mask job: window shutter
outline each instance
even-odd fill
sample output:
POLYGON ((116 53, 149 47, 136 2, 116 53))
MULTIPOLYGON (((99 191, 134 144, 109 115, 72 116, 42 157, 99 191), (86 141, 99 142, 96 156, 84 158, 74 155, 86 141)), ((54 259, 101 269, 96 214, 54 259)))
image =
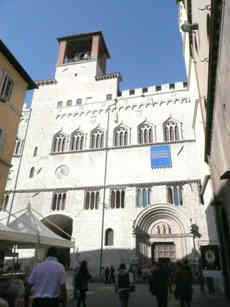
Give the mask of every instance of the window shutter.
POLYGON ((2 102, 6 102, 10 100, 12 94, 13 86, 14 88, 14 83, 11 77, 10 77, 5 73, 3 73, 0 82, 0 98, 2 102))
POLYGON ((14 85, 13 81, 11 80, 8 94, 8 99, 10 99, 11 98, 14 85))
POLYGON ((172 204, 173 204, 173 196, 172 187, 167 187, 167 194, 168 202, 172 204))
POLYGON ((175 206, 178 206, 179 204, 179 190, 178 192, 179 187, 177 186, 176 185, 173 189, 174 193, 174 202, 175 206))
POLYGON ((1 84, 3 76, 3 71, 0 67, 0 87, 1 85, 1 84))
POLYGON ((0 129, 0 154, 2 154, 4 150, 4 146, 6 142, 7 136, 7 132, 3 130, 0 129))

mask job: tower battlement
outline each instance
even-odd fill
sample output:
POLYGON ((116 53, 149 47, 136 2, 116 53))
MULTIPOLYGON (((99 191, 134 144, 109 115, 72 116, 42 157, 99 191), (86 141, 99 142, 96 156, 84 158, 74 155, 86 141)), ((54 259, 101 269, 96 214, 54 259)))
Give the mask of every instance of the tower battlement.
POLYGON ((138 88, 134 89, 130 89, 124 90, 118 93, 118 96, 123 97, 137 96, 141 96, 151 94, 161 94, 165 92, 169 92, 174 91, 183 90, 187 89, 187 82, 177 82, 173 83, 167 83, 158 85, 154 85, 149 87, 138 88))

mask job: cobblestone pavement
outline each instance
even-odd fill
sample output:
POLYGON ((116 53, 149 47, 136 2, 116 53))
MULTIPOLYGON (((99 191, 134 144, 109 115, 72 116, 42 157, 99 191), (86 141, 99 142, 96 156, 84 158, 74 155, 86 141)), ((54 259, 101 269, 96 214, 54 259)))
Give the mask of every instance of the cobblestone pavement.
MULTIPOLYGON (((114 286, 110 285, 106 285, 102 283, 90 283, 87 298, 87 307, 119 307, 119 303, 118 298, 114 291, 114 286)), ((201 294, 198 286, 194 285, 194 290, 193 301, 191 307, 225 307, 230 306, 230 302, 225 300, 224 296, 219 294, 214 296, 207 294, 201 294)), ((131 294, 129 305, 131 307, 157 307, 156 301, 154 296, 152 296, 148 290, 148 285, 144 284, 137 284, 135 292, 131 294)), ((72 295, 73 291, 71 283, 67 285, 70 300, 68 307, 76 307, 76 303, 72 299, 72 295)), ((168 307, 178 307, 180 306, 179 302, 174 299, 173 295, 170 295, 168 307)))

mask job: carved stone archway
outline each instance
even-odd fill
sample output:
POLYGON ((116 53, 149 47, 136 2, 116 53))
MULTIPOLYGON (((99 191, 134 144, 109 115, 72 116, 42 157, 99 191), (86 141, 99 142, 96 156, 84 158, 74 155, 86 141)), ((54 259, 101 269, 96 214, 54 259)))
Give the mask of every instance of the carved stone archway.
POLYGON ((187 254, 186 245, 186 238, 189 234, 189 222, 188 218, 184 216, 180 210, 166 203, 167 204, 155 204, 141 211, 136 218, 133 225, 133 230, 136 237, 136 251, 137 255, 141 261, 146 262, 154 260, 157 261, 161 258, 169 258, 173 261, 183 257, 187 254))

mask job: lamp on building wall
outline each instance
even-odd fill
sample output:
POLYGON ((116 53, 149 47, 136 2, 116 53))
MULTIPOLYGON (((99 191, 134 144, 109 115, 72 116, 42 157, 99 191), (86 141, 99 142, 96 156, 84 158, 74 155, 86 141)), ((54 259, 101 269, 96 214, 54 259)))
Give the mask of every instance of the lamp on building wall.
POLYGON ((230 177, 230 170, 229 170, 225 172, 224 172, 220 178, 221 180, 226 179, 228 179, 229 181, 230 177))
POLYGON ((209 3, 207 6, 206 4, 203 8, 199 8, 200 11, 211 11, 211 6, 209 3))
POLYGON ((198 23, 188 24, 190 23, 185 23, 181 25, 181 28, 183 32, 188 32, 190 33, 199 29, 199 27, 198 23))

